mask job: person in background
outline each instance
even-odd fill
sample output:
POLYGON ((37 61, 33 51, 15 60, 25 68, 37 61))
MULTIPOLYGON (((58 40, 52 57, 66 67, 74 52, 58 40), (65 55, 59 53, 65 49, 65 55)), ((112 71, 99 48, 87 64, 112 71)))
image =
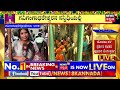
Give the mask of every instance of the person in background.
POLYGON ((19 40, 18 35, 18 33, 16 31, 15 33, 13 29, 12 32, 12 37, 13 41, 19 40))
POLYGON ((66 57, 65 52, 66 54, 66 50, 63 44, 59 47, 62 51, 62 55, 63 54, 65 62, 67 60, 66 57))
POLYGON ((59 43, 60 41, 61 40, 57 40, 56 38, 55 42, 56 48, 59 43))
POLYGON ((54 46, 55 55, 56 57, 56 50, 58 47, 57 46, 60 41, 56 39, 54 42, 56 42, 54 44, 55 48, 54 46))
POLYGON ((60 40, 57 45, 57 49, 58 48, 62 45, 60 40))
POLYGON ((45 60, 48 61, 48 46, 46 42, 43 42, 43 51, 45 60))
POLYGON ((35 34, 33 34, 33 40, 35 40, 35 34))
POLYGON ((73 51, 73 60, 76 61, 77 57, 77 43, 73 43, 72 47, 73 51))
POLYGON ((85 33, 85 37, 86 35, 88 39, 88 48, 87 53, 88 51, 88 58, 89 56, 88 60, 92 61, 92 55, 93 57, 92 52, 92 36, 93 38, 92 33, 92 28, 93 30, 91 23, 89 26, 88 24, 88 28, 87 26, 85 33))
POLYGON ((70 35, 66 34, 66 41, 70 41, 70 35))
POLYGON ((58 61, 64 61, 65 59, 64 58, 64 54, 63 56, 62 51, 59 47, 56 51, 56 58, 55 56, 57 62, 58 61))
POLYGON ((36 36, 38 36, 39 33, 43 35, 41 35, 41 36, 45 36, 43 34, 43 31, 44 30, 40 29, 39 28, 38 33, 36 36))
POLYGON ((34 41, 34 39, 35 33, 34 35, 33 30, 30 30, 30 35, 31 41, 34 41))
POLYGON ((35 42, 37 43, 40 53, 41 51, 41 49, 43 45, 44 39, 45 38, 43 38, 41 33, 39 33, 37 37, 36 35, 35 42))
POLYGON ((44 58, 47 62, 48 60, 48 30, 47 29, 45 30, 39 29, 38 35, 35 39, 35 41, 37 44, 39 48, 39 50, 44 56, 44 58))
POLYGON ((37 34, 42 33, 43 30, 41 29, 39 29, 39 33, 37 34))
POLYGON ((88 47, 88 44, 86 36, 84 36, 83 47, 83 61, 89 60, 88 59, 88 54, 87 56, 88 52, 87 54, 88 47))
MULTIPOLYGON (((12 44, 12 53, 11 53, 13 58, 11 59, 14 61, 27 61, 25 60, 30 61, 43 61, 44 59, 40 53, 38 47, 36 43, 31 41, 29 38, 30 34, 28 29, 22 28, 18 30, 18 36, 20 40, 16 41, 15 40, 12 44)), ((8 59, 10 54, 9 51, 9 47, 8 50, 6 52, 6 56, 8 59)))
POLYGON ((48 30, 47 29, 43 32, 45 32, 45 36, 44 37, 45 41, 47 44, 48 46, 48 30))
POLYGON ((73 55, 72 43, 70 42, 68 42, 67 47, 67 60, 73 60, 72 54, 73 55))

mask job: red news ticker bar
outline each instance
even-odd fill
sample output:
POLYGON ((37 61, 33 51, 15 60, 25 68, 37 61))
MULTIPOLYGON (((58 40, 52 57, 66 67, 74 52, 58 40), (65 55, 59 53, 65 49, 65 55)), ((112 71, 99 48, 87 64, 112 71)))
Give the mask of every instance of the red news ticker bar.
MULTIPOLYGON (((92 71, 94 72, 90 71, 39 71, 39 76, 43 77, 41 76, 47 76, 52 77, 50 76, 55 77, 115 77, 115 72, 111 71, 102 71, 104 72, 100 71, 92 71)), ((37 76, 38 74, 38 72, 34 71, 32 72, 36 73, 37 76)), ((34 74, 34 76, 35 76, 35 75, 34 74)))
POLYGON ((53 71, 45 72, 46 71, 40 73, 44 73, 39 75, 42 76, 40 75, 45 76, 43 75, 48 76, 52 76, 55 77, 53 76, 59 77, 63 77, 61 76, 66 77, 115 77, 116 76, 114 71, 95 71, 97 72, 93 71, 94 72, 88 71, 53 71))
POLYGON ((100 71, 96 72, 86 71, 48 71, 50 72, 46 71, 44 71, 42 72, 41 70, 39 75, 42 76, 46 76, 59 77, 101 77, 102 76, 102 72, 100 71))
POLYGON ((54 66, 44 66, 44 70, 58 70, 58 67, 54 66))
POLYGON ((43 70, 41 71, 48 70, 57 70, 59 69, 54 66, 30 66, 30 70, 43 70))
POLYGON ((102 77, 116 77, 116 72, 114 71, 103 71, 102 73, 102 77))
POLYGON ((26 70, 31 70, 31 68, 37 68, 38 71, 38 68, 41 70, 58 70, 58 65, 56 63, 55 66, 30 66, 30 63, 26 63, 26 70), (40 69, 40 68, 41 68, 42 69, 40 69), (43 68, 44 68, 45 69, 43 69, 43 68))

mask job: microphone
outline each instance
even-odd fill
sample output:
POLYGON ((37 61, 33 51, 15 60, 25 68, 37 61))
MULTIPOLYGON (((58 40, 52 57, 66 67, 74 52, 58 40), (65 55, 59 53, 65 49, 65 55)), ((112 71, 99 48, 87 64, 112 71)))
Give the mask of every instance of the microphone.
POLYGON ((23 56, 26 57, 27 57, 27 54, 28 46, 25 42, 23 45, 23 49, 22 47, 23 51, 23 56))

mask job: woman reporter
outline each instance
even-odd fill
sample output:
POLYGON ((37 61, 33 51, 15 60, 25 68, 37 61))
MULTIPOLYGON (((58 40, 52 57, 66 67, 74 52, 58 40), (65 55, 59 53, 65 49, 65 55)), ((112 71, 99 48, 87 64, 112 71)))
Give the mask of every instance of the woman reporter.
MULTIPOLYGON (((18 34, 19 40, 18 41, 14 41, 12 44, 12 60, 15 61, 27 61, 25 60, 32 61, 39 61, 44 60, 40 54, 38 47, 36 43, 31 41, 30 38, 30 34, 28 29, 24 29, 24 27, 22 30, 22 28, 18 30, 18 34)), ((6 56, 9 57, 9 48, 6 52, 6 56)))

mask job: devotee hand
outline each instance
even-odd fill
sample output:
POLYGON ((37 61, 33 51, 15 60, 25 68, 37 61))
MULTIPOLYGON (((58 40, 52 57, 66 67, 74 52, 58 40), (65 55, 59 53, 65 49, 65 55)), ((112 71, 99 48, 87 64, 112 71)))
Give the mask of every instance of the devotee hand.
POLYGON ((23 61, 27 60, 26 59, 26 58, 21 56, 21 57, 18 58, 18 60, 23 61))
POLYGON ((21 61, 25 61, 27 59, 25 57, 21 56, 17 56, 13 57, 13 59, 21 61))

